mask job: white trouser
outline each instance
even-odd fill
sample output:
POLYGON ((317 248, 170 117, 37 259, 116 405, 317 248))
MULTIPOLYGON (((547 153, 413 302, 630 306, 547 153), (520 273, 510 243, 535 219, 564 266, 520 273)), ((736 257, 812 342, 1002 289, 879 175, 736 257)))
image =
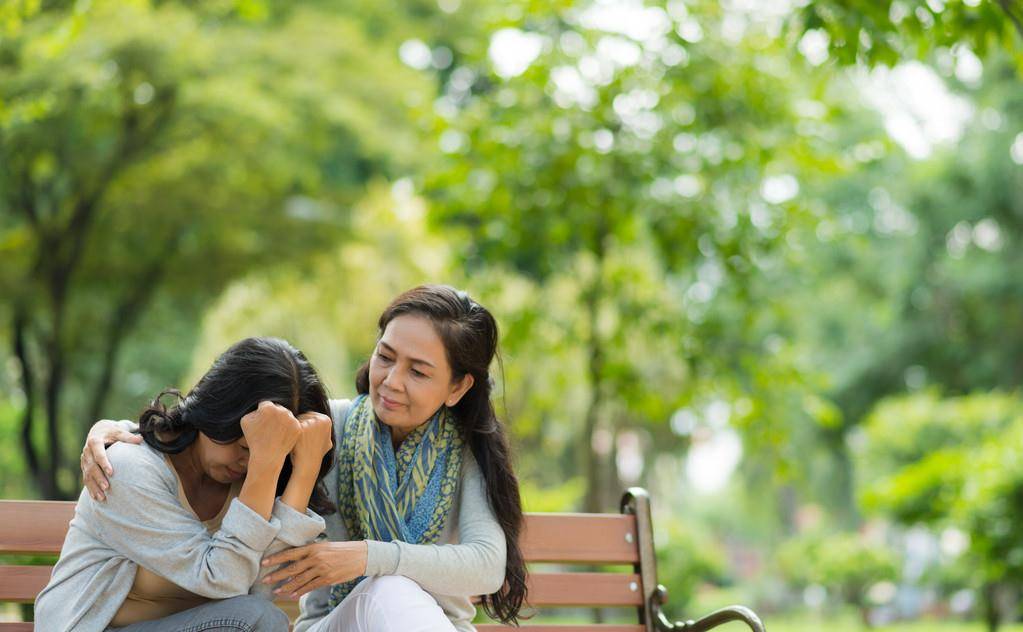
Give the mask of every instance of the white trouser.
POLYGON ((433 597, 412 580, 402 576, 378 576, 368 578, 359 583, 345 599, 328 615, 311 628, 307 632, 454 632, 455 629, 433 597))

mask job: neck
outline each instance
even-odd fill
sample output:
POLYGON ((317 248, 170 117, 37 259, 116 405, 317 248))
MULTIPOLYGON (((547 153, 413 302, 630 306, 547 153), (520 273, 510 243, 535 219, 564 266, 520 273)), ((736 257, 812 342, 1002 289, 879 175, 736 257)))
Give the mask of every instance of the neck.
POLYGON ((191 445, 183 451, 175 455, 170 455, 170 459, 178 474, 183 486, 187 489, 196 489, 212 481, 206 474, 201 466, 201 462, 197 442, 191 445))
POLYGON ((396 428, 392 427, 390 429, 393 448, 397 451, 401 444, 414 428, 410 429, 396 428))

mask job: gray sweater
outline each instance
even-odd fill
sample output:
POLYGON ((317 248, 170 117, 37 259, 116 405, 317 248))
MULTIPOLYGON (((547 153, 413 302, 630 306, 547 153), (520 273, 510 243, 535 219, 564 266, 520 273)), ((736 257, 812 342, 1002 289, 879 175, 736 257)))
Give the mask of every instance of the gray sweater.
POLYGON ((301 514, 277 499, 269 522, 237 499, 233 499, 219 530, 211 535, 195 514, 181 505, 178 496, 178 479, 163 455, 148 446, 117 443, 107 453, 115 471, 105 502, 96 502, 85 490, 80 496, 61 554, 50 580, 35 602, 36 629, 51 632, 68 631, 97 632, 105 629, 123 603, 134 581, 139 564, 193 593, 212 599, 223 599, 251 592, 272 598, 268 588, 256 582, 264 573, 259 564, 262 557, 283 549, 310 543, 324 528, 323 519, 311 511, 301 514))
MULTIPOLYGON (((435 598, 456 629, 462 632, 475 632, 471 622, 475 614, 472 596, 495 593, 504 583, 506 556, 505 536, 490 507, 483 478, 471 451, 466 447, 463 459, 462 475, 456 497, 441 537, 441 545, 419 545, 396 542, 368 541, 367 576, 400 575, 414 580, 435 598)), ((294 632, 304 632, 329 613, 329 588, 322 588, 305 595, 301 600, 301 614, 294 627, 294 632)), ((350 400, 331 400, 331 415, 334 420, 335 445, 340 445, 350 404, 350 400)), ((334 541, 348 541, 349 535, 338 513, 326 517, 327 536, 334 541)), ((336 465, 325 478, 328 495, 334 503, 338 497, 336 465)))

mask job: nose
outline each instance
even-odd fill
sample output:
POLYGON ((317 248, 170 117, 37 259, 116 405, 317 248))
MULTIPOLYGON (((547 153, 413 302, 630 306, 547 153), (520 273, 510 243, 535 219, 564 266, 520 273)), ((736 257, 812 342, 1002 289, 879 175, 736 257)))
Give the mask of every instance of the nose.
POLYGON ((382 383, 386 387, 390 390, 399 392, 403 392, 400 370, 397 366, 395 366, 388 370, 382 383))

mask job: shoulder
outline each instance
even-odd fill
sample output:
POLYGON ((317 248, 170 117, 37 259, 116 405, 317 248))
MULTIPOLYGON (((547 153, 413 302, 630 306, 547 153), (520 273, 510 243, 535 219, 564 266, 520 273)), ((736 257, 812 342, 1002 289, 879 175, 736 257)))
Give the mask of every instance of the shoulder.
POLYGON ((331 417, 334 423, 335 428, 341 427, 344 423, 353 402, 351 399, 330 399, 329 402, 331 417))
POLYGON ((466 443, 464 443, 462 453, 461 476, 462 481, 481 478, 482 474, 471 447, 466 443))
POLYGON ((114 471, 111 480, 112 484, 138 486, 166 483, 174 485, 175 478, 163 454, 144 443, 139 445, 119 442, 111 446, 107 451, 108 458, 114 471))
POLYGON ((354 401, 350 399, 329 399, 330 410, 334 431, 334 438, 336 446, 340 445, 348 415, 354 401))

